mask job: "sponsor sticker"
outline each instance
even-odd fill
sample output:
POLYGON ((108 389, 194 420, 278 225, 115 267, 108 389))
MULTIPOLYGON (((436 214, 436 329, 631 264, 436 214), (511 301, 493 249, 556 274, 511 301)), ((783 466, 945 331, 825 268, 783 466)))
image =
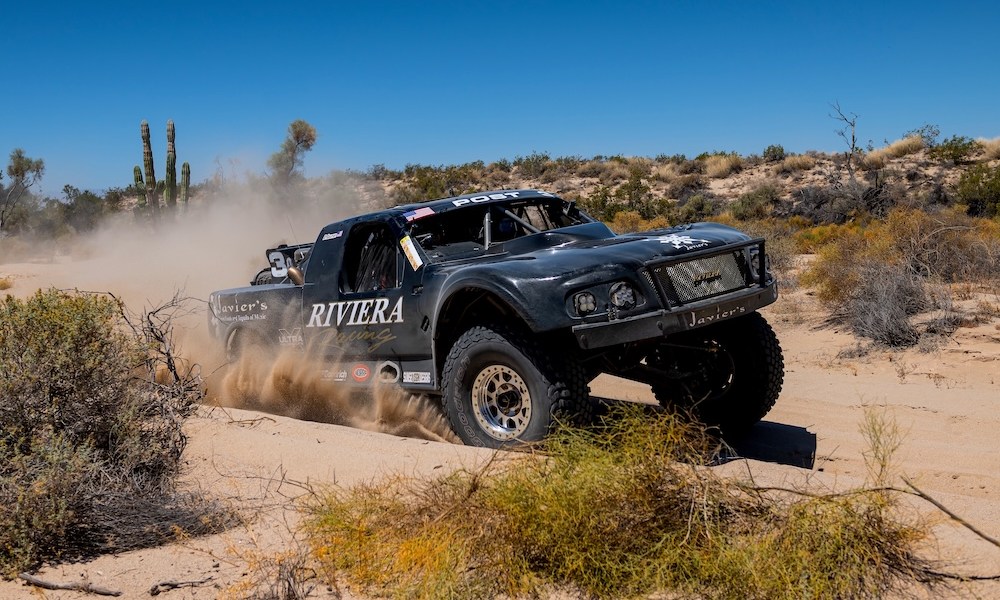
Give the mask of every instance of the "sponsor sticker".
POLYGON ((378 382, 385 384, 397 383, 400 378, 400 369, 398 363, 387 361, 379 363, 376 369, 378 382))
POLYGON ((357 383, 363 383, 369 380, 371 376, 371 369, 367 366, 363 364, 356 364, 351 370, 351 376, 357 383))
POLYGON ((694 238, 687 235, 670 234, 658 237, 661 244, 671 244, 676 249, 691 250, 706 247, 710 244, 709 240, 694 238))
POLYGON ((724 310, 720 307, 706 309, 699 311, 693 311, 689 313, 687 325, 693 327, 704 325, 742 315, 748 311, 745 306, 737 306, 724 310))
POLYGON ((295 328, 290 330, 282 329, 278 329, 279 337, 279 344, 283 346, 294 346, 303 344, 302 328, 295 328))
POLYGON ((413 242, 409 236, 405 236, 400 240, 400 244, 410 264, 414 271, 418 270, 422 266, 423 262, 419 255, 413 242))
POLYGON ((343 234, 343 230, 341 230, 336 232, 324 234, 321 241, 327 241, 335 239, 341 237, 343 234))
POLYGON ((403 383, 427 384, 431 384, 431 376, 430 372, 414 372, 404 372, 402 377, 403 383))

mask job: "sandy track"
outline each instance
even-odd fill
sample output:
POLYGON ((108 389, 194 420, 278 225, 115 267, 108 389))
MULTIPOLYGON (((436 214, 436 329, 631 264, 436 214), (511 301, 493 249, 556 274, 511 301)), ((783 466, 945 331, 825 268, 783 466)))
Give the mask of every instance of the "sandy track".
MULTIPOLYGON (((786 382, 775 409, 747 436, 732 443, 743 460, 731 461, 718 469, 742 475, 749 470, 758 482, 808 486, 812 489, 848 489, 865 481, 864 440, 859 428, 866 406, 880 406, 899 423, 906 436, 897 460, 899 472, 993 537, 1000 537, 1000 329, 996 321, 961 329, 937 352, 876 352, 859 359, 838 359, 838 353, 857 344, 853 336, 821 325, 822 315, 802 291, 785 296, 765 313, 777 330, 786 358, 786 382)), ((185 484, 205 488, 259 516, 246 525, 221 534, 169 546, 102 557, 86 563, 49 566, 38 575, 56 581, 89 579, 92 583, 123 591, 126 597, 146 597, 151 586, 160 581, 214 578, 201 586, 167 592, 170 598, 210 598, 240 579, 246 568, 238 554, 253 546, 277 552, 288 535, 286 500, 302 492, 296 482, 351 484, 396 473, 419 476, 462 467, 473 467, 489 457, 488 451, 445 443, 404 438, 330 424, 308 422, 251 411, 215 408, 191 420, 185 484)), ((973 536, 923 503, 913 505, 935 521, 936 546, 928 548, 929 556, 944 558, 953 569, 972 574, 1000 574, 1000 550, 973 536)), ((59 280, 58 271, 70 278, 74 270, 50 266, 40 277, 34 265, 0 265, 0 275, 15 274, 15 293, 25 295, 41 280, 59 280)), ((592 386, 596 396, 634 401, 653 402, 647 386, 600 377, 592 386)), ((955 597, 1000 598, 1000 584, 965 585, 954 592, 955 597)), ((0 598, 38 597, 17 581, 0 583, 0 598)), ((45 592, 48 598, 80 598, 79 592, 45 592)))

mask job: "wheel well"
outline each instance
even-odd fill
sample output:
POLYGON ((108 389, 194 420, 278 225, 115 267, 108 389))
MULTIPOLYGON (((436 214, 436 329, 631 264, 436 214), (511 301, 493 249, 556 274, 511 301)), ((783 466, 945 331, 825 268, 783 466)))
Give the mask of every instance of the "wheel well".
POLYGON ((485 290, 474 288, 465 288, 451 295, 445 302, 437 316, 437 326, 435 332, 435 359, 437 372, 441 373, 445 358, 456 340, 467 330, 475 325, 487 325, 493 323, 502 323, 509 328, 521 329, 530 333, 530 329, 518 312, 496 295, 485 290))

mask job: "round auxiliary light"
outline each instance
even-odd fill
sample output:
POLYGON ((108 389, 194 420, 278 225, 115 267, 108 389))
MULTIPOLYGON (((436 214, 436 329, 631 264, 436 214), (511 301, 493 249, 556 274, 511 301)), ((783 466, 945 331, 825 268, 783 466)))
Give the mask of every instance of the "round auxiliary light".
POLYGON ((628 310, 636 306, 636 294, 634 289, 627 283, 623 282, 619 282, 612 286, 610 292, 610 301, 616 308, 628 310))
POLYGON ((589 314, 595 311, 597 307, 596 300, 593 294, 589 292, 582 292, 574 295, 574 306, 578 315, 584 315, 589 314))

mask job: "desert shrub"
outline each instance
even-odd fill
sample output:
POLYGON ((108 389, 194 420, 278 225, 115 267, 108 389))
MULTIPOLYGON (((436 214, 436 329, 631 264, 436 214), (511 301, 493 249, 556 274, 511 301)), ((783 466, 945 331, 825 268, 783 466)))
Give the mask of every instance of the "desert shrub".
POLYGON ((608 222, 612 221, 617 213, 626 209, 620 202, 613 198, 611 189, 606 186, 599 186, 591 195, 580 199, 579 204, 586 212, 595 218, 602 221, 608 222))
POLYGON ((13 287, 13 280, 9 277, 0 277, 0 291, 8 290, 13 287))
POLYGON ((940 134, 940 130, 938 126, 931 124, 924 124, 924 125, 909 131, 903 134, 903 138, 907 138, 915 136, 920 138, 925 148, 931 148, 937 145, 937 139, 940 134))
POLYGON ((799 171, 803 171, 811 169, 815 166, 816 161, 812 156, 806 155, 792 155, 784 158, 779 164, 774 167, 774 174, 778 175, 791 174, 799 171))
POLYGON ((927 153, 931 158, 942 161, 948 161, 957 165, 962 163, 974 152, 979 148, 979 142, 970 138, 963 136, 953 135, 952 137, 931 148, 927 153))
POLYGON ((815 253, 825 246, 834 242, 843 235, 857 234, 862 225, 857 220, 843 224, 826 223, 799 229, 794 234, 794 242, 796 251, 802 253, 815 253))
POLYGON ((893 263, 884 263, 868 260, 854 267, 858 272, 858 287, 850 291, 847 303, 840 308, 840 316, 844 318, 856 335, 870 339, 876 343, 891 347, 905 347, 915 345, 921 336, 910 321, 910 317, 930 307, 924 280, 901 264, 893 263))
POLYGON ((995 265, 1000 258, 1000 226, 990 221, 973 219, 958 213, 944 211, 933 216, 918 210, 895 209, 884 221, 872 221, 863 227, 838 227, 828 243, 820 247, 817 258, 802 279, 803 283, 816 287, 820 299, 834 311, 835 315, 847 321, 858 334, 888 345, 908 345, 916 342, 920 334, 909 324, 909 316, 930 307, 925 285, 929 281, 964 281, 997 278, 995 265))
POLYGON ((972 166, 962 174, 956 187, 956 193, 958 200, 966 205, 968 214, 974 216, 994 217, 1000 214, 1000 166, 993 167, 983 164, 972 166))
POLYGON ((119 549, 158 542, 170 535, 169 527, 189 517, 193 533, 209 525, 177 504, 181 499, 172 491, 186 439, 181 426, 201 395, 196 381, 178 377, 171 386, 156 384, 153 375, 158 367, 156 335, 163 339, 164 329, 152 329, 156 314, 149 318, 150 329, 133 329, 119 303, 106 296, 48 290, 22 301, 9 296, 0 305, 0 476, 0 502, 7 508, 0 516, 0 570, 8 576, 39 561, 111 547, 119 549))
POLYGON ((776 162, 783 161, 786 155, 783 146, 779 145, 770 145, 763 151, 762 157, 765 162, 776 162))
POLYGON ((723 154, 709 156, 705 158, 705 174, 711 178, 723 178, 741 170, 743 165, 741 157, 735 153, 723 154))
POLYGON ((614 411, 601 427, 586 431, 564 428, 546 443, 544 456, 524 455, 501 460, 474 472, 462 471, 428 481, 400 479, 321 491, 306 506, 305 534, 323 576, 383 596, 433 598, 539 597, 558 585, 574 596, 613 598, 647 596, 718 598, 841 598, 880 597, 918 581, 930 586, 936 578, 925 580, 927 565, 913 550, 926 534, 920 526, 904 523, 895 516, 895 498, 882 490, 810 497, 769 493, 745 482, 721 479, 708 465, 717 443, 703 431, 669 414, 651 415, 634 405, 614 411))
POLYGON ((668 183, 666 190, 666 194, 669 198, 685 200, 689 197, 697 193, 705 187, 705 183, 702 179, 701 175, 697 173, 689 173, 678 176, 668 183))
POLYGON ((674 163, 666 163, 664 164, 656 164, 651 171, 651 177, 655 180, 668 183, 680 174, 678 165, 674 163))
POLYGON ((641 166, 633 165, 628 167, 629 174, 628 179, 615 190, 613 196, 619 202, 628 210, 637 212, 646 220, 656 215, 656 207, 650 192, 651 188, 642 180, 646 171, 641 166))
POLYGON ((513 162, 513 166, 518 168, 520 176, 528 178, 538 178, 542 176, 546 169, 550 167, 551 160, 550 156, 546 153, 536 151, 525 157, 517 156, 513 162))
POLYGON ((772 209, 780 201, 781 190, 779 186, 772 182, 765 182, 739 196, 732 204, 729 209, 733 217, 742 221, 757 219, 762 219, 770 215, 772 209))
POLYGON ((677 207, 674 212, 675 220, 682 223, 702 221, 716 214, 719 208, 717 203, 701 194, 696 194, 687 198, 685 202, 677 207))
POLYGON ((631 210, 623 210, 615 214, 610 226, 615 232, 620 234, 637 232, 641 230, 644 219, 637 211, 631 210))

